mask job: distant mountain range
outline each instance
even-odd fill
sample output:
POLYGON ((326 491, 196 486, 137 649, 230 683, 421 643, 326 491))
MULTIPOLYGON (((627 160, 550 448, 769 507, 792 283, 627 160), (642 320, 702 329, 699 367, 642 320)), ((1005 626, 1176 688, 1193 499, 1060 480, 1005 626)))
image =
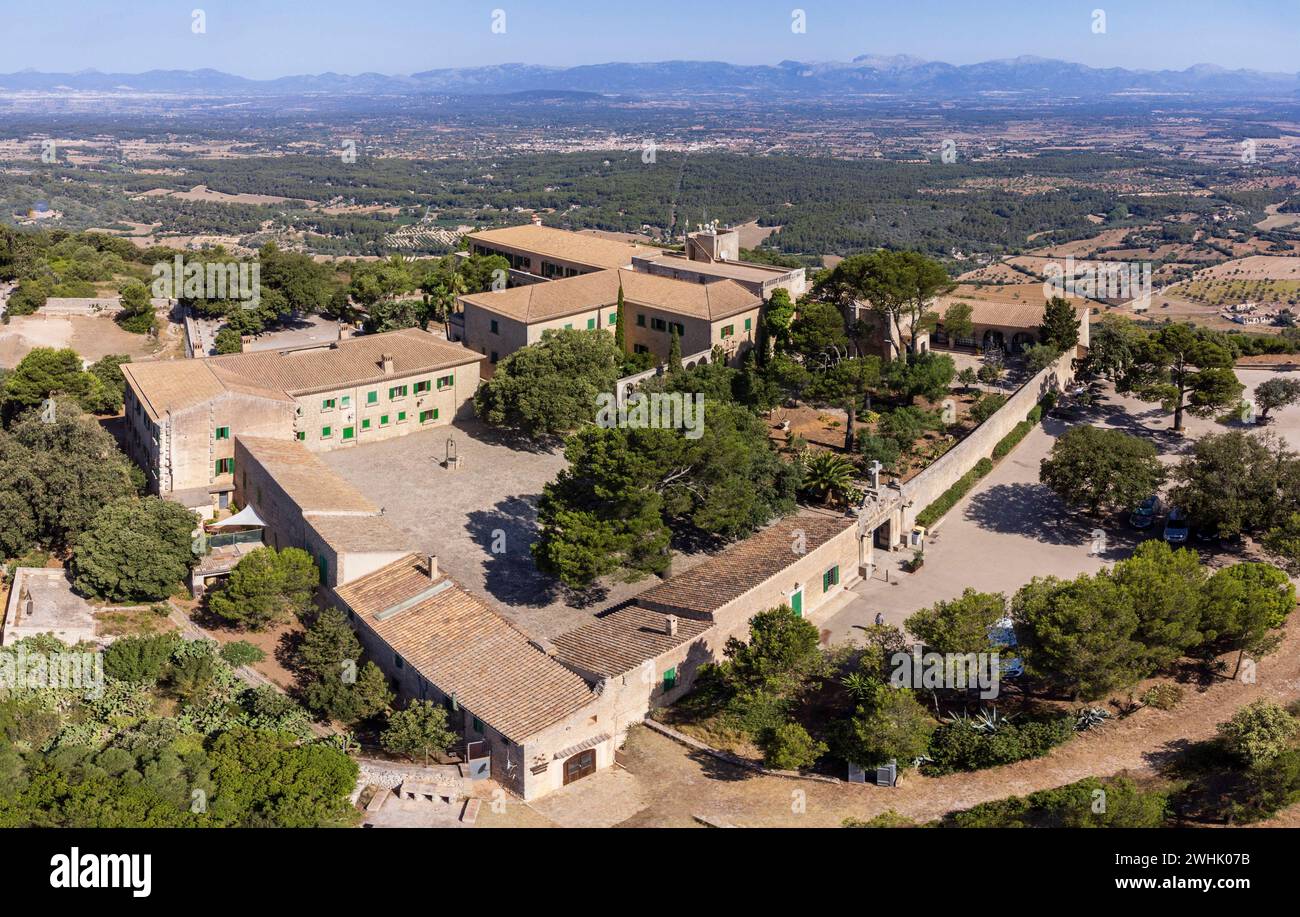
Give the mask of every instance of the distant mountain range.
POLYGON ((137 74, 102 73, 92 70, 75 73, 47 73, 28 70, 0 75, 0 91, 57 91, 61 89, 106 92, 182 93, 212 96, 344 94, 352 95, 493 94, 544 91, 608 93, 639 96, 762 93, 826 96, 879 93, 933 96, 956 96, 986 93, 1021 93, 1087 96, 1129 93, 1252 95, 1290 96, 1300 92, 1300 74, 1223 68, 1203 63, 1180 71, 1155 71, 1089 67, 1081 64, 1029 56, 959 66, 907 56, 862 55, 848 62, 784 62, 774 65, 740 65, 709 61, 674 61, 557 67, 517 64, 423 71, 404 76, 326 73, 254 80, 214 70, 154 70, 137 74))

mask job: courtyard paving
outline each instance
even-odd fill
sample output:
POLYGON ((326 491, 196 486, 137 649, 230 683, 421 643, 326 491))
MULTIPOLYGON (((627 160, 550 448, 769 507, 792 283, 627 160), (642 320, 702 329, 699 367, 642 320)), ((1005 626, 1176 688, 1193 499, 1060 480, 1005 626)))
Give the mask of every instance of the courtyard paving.
MULTIPOLYGON (((819 623, 833 641, 852 640, 881 613, 886 623, 900 626, 907 616, 938 601, 955 598, 966 588, 1010 594, 1037 575, 1073 578, 1129 556, 1140 539, 1159 535, 1158 525, 1142 534, 1128 527, 1123 514, 1100 522, 1073 512, 1038 482, 1039 467, 1057 438, 1074 424, 1089 424, 1148 437, 1157 447, 1163 461, 1174 463, 1187 454, 1196 439, 1209 433, 1238 429, 1275 432, 1295 448, 1300 447, 1300 404, 1276 411, 1272 423, 1261 427, 1187 416, 1185 435, 1173 434, 1171 417, 1159 407, 1115 392, 1108 385, 1095 406, 1064 421, 1049 417, 941 520, 925 550, 925 563, 916 574, 903 572, 899 566, 912 552, 877 553, 877 577, 851 587, 858 598, 819 623), (1096 553, 1095 534, 1099 528, 1106 536, 1102 552, 1096 553)), ((1300 373, 1238 369, 1249 399, 1258 383, 1280 375, 1300 379, 1300 373)))
MULTIPOLYGON (((411 537, 413 550, 438 554, 440 567, 470 591, 482 597, 530 635, 549 639, 587 622, 595 613, 632 597, 658 582, 653 576, 635 583, 610 583, 583 596, 575 596, 535 568, 529 547, 537 539, 536 512, 542 489, 566 465, 561 449, 529 451, 472 418, 362 447, 321 453, 327 464, 384 509, 387 520, 411 537), (450 471, 443 465, 449 436, 454 438, 461 461, 460 470, 450 471)), ((675 554, 674 573, 686 569, 705 556, 675 554)))

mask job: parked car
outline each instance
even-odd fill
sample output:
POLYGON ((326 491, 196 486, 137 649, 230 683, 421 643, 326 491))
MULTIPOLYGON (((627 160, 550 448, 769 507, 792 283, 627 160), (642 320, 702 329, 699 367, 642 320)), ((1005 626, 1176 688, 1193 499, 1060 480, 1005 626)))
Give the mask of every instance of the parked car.
POLYGON ((1172 508, 1169 513, 1166 522, 1163 536, 1165 541, 1171 544, 1185 544, 1190 534, 1187 512, 1179 508, 1172 508))
POLYGON ((1152 526, 1162 509, 1160 498, 1156 495, 1151 495, 1140 503, 1133 511, 1130 516, 1130 524, 1136 529, 1146 529, 1152 526))

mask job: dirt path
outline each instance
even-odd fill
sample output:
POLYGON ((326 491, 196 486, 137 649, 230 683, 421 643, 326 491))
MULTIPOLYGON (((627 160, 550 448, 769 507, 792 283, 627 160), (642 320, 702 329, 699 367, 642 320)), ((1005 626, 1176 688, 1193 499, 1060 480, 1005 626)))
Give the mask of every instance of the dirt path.
MULTIPOLYGON (((1174 711, 1144 709, 1126 719, 1074 739, 1043 758, 983 771, 932 778, 911 775, 897 789, 785 779, 748 773, 643 729, 634 731, 624 752, 626 766, 646 791, 647 806, 622 824, 690 826, 697 814, 744 826, 835 826, 848 817, 869 818, 890 809, 921 822, 992 800, 1063 785, 1090 776, 1107 776, 1121 771, 1150 772, 1165 757, 1193 742, 1211 737, 1217 725, 1242 706, 1262 698, 1287 703, 1300 697, 1300 626, 1292 625, 1279 651, 1258 663, 1259 683, 1252 685, 1223 681, 1201 691, 1189 688, 1182 703, 1174 711)), ((1300 823, 1300 807, 1291 807, 1270 822, 1279 825, 1300 823)))

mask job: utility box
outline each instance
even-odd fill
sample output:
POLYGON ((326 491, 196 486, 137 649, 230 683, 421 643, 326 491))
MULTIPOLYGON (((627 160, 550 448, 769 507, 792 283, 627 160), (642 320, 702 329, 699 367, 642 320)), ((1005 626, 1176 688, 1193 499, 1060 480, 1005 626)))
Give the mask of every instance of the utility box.
POLYGON ((910 537, 910 546, 917 549, 923 545, 926 533, 926 528, 921 526, 916 526, 911 530, 910 537))

